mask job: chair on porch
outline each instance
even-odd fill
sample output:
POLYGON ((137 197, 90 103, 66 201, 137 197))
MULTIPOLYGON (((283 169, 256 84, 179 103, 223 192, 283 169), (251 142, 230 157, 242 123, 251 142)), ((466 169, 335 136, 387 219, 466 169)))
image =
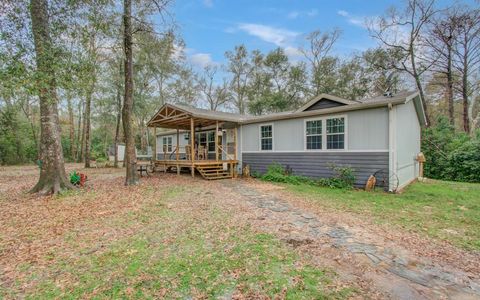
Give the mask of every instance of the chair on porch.
POLYGON ((198 160, 206 160, 207 158, 207 154, 206 147, 201 145, 199 146, 198 147, 198 151, 197 156, 198 160))

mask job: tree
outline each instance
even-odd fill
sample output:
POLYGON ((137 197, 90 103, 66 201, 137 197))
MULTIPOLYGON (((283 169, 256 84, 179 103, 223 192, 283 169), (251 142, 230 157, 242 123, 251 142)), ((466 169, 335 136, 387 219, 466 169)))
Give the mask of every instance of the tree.
POLYGON ((379 22, 370 22, 369 26, 369 30, 372 36, 378 40, 388 49, 399 51, 402 55, 402 60, 394 66, 398 70, 406 73, 410 75, 414 81, 426 113, 427 121, 429 125, 429 118, 427 105, 421 78, 424 73, 429 70, 431 66, 434 62, 427 62, 420 52, 422 34, 426 26, 436 12, 434 5, 434 0, 408 0, 407 6, 402 13, 393 8, 384 16, 380 18, 379 22))
POLYGON ((450 123, 453 127, 455 122, 454 107, 454 75, 453 60, 454 50, 458 24, 456 15, 457 13, 456 9, 451 8, 444 11, 435 18, 432 18, 430 22, 431 24, 426 41, 433 54, 432 60, 434 61, 433 68, 434 72, 437 72, 443 74, 445 79, 440 84, 444 86, 446 91, 446 100, 448 108, 448 115, 450 123))
POLYGON ((475 9, 469 10, 465 9, 453 20, 456 24, 456 45, 453 50, 454 54, 454 67, 461 75, 460 91, 462 96, 463 116, 463 128, 465 132, 469 133, 471 129, 470 123, 473 119, 473 108, 477 97, 472 97, 472 94, 477 93, 479 87, 478 80, 480 72, 480 9, 475 9))
POLYGON ((132 26, 132 0, 124 0, 123 26, 124 28, 124 76, 125 80, 124 87, 125 90, 124 95, 124 100, 122 112, 122 119, 125 138, 126 149, 125 150, 126 178, 125 185, 134 185, 138 184, 138 179, 136 167, 136 156, 135 143, 133 129, 133 71, 132 26))
POLYGON ((314 96, 325 92, 325 86, 329 86, 325 82, 328 75, 333 70, 332 63, 336 63, 336 60, 329 57, 329 54, 337 40, 341 35, 341 29, 336 28, 331 31, 323 32, 317 30, 312 32, 307 36, 308 46, 307 48, 301 48, 300 50, 310 64, 312 92, 314 96), (327 64, 330 66, 329 70, 330 72, 325 73, 327 64))
POLYGON ((234 97, 234 105, 240 114, 245 114, 246 112, 247 105, 246 101, 247 97, 247 87, 251 76, 252 68, 248 58, 248 51, 244 45, 235 46, 234 51, 226 51, 225 56, 228 60, 228 65, 227 69, 232 75, 232 79, 230 84, 234 97))
POLYGON ((203 73, 197 80, 199 89, 204 96, 206 100, 210 110, 216 111, 220 106, 224 105, 231 100, 231 94, 226 80, 225 78, 221 84, 217 83, 215 78, 219 67, 215 66, 208 65, 204 67, 203 73))
POLYGON ((55 63, 54 59, 55 55, 50 35, 47 0, 31 0, 30 5, 31 25, 34 41, 36 58, 37 74, 37 84, 38 94, 40 101, 41 126, 40 139, 40 152, 41 168, 39 180, 31 192, 40 192, 41 194, 58 193, 62 190, 72 188, 72 186, 67 178, 64 166, 64 159, 60 136, 60 131, 58 115, 55 73, 54 67, 55 63))

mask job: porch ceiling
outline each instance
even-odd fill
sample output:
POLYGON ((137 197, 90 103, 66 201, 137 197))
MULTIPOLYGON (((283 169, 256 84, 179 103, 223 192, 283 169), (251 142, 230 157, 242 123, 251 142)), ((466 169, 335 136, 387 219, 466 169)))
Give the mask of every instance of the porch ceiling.
POLYGON ((169 104, 166 104, 160 108, 160 109, 151 119, 147 124, 148 127, 156 127, 176 129, 182 129, 189 130, 190 126, 191 118, 193 118, 195 128, 208 126, 215 125, 217 121, 224 121, 218 118, 211 118, 204 116, 198 116, 193 113, 186 110, 169 104))

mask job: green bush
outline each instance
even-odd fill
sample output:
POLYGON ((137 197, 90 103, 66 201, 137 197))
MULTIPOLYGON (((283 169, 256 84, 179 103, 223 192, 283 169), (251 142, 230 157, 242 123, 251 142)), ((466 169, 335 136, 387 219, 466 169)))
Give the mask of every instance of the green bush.
POLYGON ((277 163, 273 163, 267 167, 267 172, 260 178, 267 181, 295 184, 297 185, 303 183, 310 184, 314 181, 307 177, 302 176, 290 175, 291 171, 287 170, 281 165, 277 163))
POLYGON ((354 169, 348 166, 337 166, 332 163, 329 167, 331 168, 335 175, 330 178, 320 178, 317 183, 321 186, 332 188, 339 188, 344 189, 353 188, 355 182, 354 169))
POLYGON ((478 135, 473 137, 461 132, 462 133, 455 132, 454 127, 450 125, 447 118, 443 117, 439 117, 436 126, 428 128, 423 131, 422 142, 422 150, 426 158, 424 173, 426 177, 445 180, 472 182, 480 182, 480 138, 478 135))
POLYGON ((337 166, 332 164, 330 167, 335 173, 334 177, 330 178, 322 178, 317 181, 304 176, 293 175, 291 168, 287 167, 285 168, 281 165, 277 163, 273 163, 267 167, 267 172, 260 177, 261 179, 274 182, 294 184, 296 185, 301 184, 305 184, 323 186, 333 188, 340 188, 344 189, 348 188, 352 188, 355 181, 354 170, 347 166, 337 166))

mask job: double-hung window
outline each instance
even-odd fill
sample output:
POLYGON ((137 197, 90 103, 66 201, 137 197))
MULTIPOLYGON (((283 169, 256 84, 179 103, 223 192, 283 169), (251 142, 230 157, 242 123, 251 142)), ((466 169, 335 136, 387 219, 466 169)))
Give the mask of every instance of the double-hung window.
POLYGON ((261 126, 260 127, 260 149, 263 150, 273 150, 273 126, 271 125, 263 125, 261 126))
POLYGON ((172 137, 170 136, 166 137, 163 137, 163 147, 164 151, 168 152, 172 152, 172 137))
POLYGON ((322 149, 322 120, 308 120, 310 121, 306 121, 306 149, 311 150, 317 150, 322 149))
POLYGON ((331 118, 325 117, 321 117, 321 118, 305 121, 305 150, 345 150, 345 128, 346 126, 345 117, 335 117, 331 118))
POLYGON ((338 118, 335 118, 327 119, 326 122, 327 148, 328 149, 345 149, 345 120, 342 116, 338 118))

